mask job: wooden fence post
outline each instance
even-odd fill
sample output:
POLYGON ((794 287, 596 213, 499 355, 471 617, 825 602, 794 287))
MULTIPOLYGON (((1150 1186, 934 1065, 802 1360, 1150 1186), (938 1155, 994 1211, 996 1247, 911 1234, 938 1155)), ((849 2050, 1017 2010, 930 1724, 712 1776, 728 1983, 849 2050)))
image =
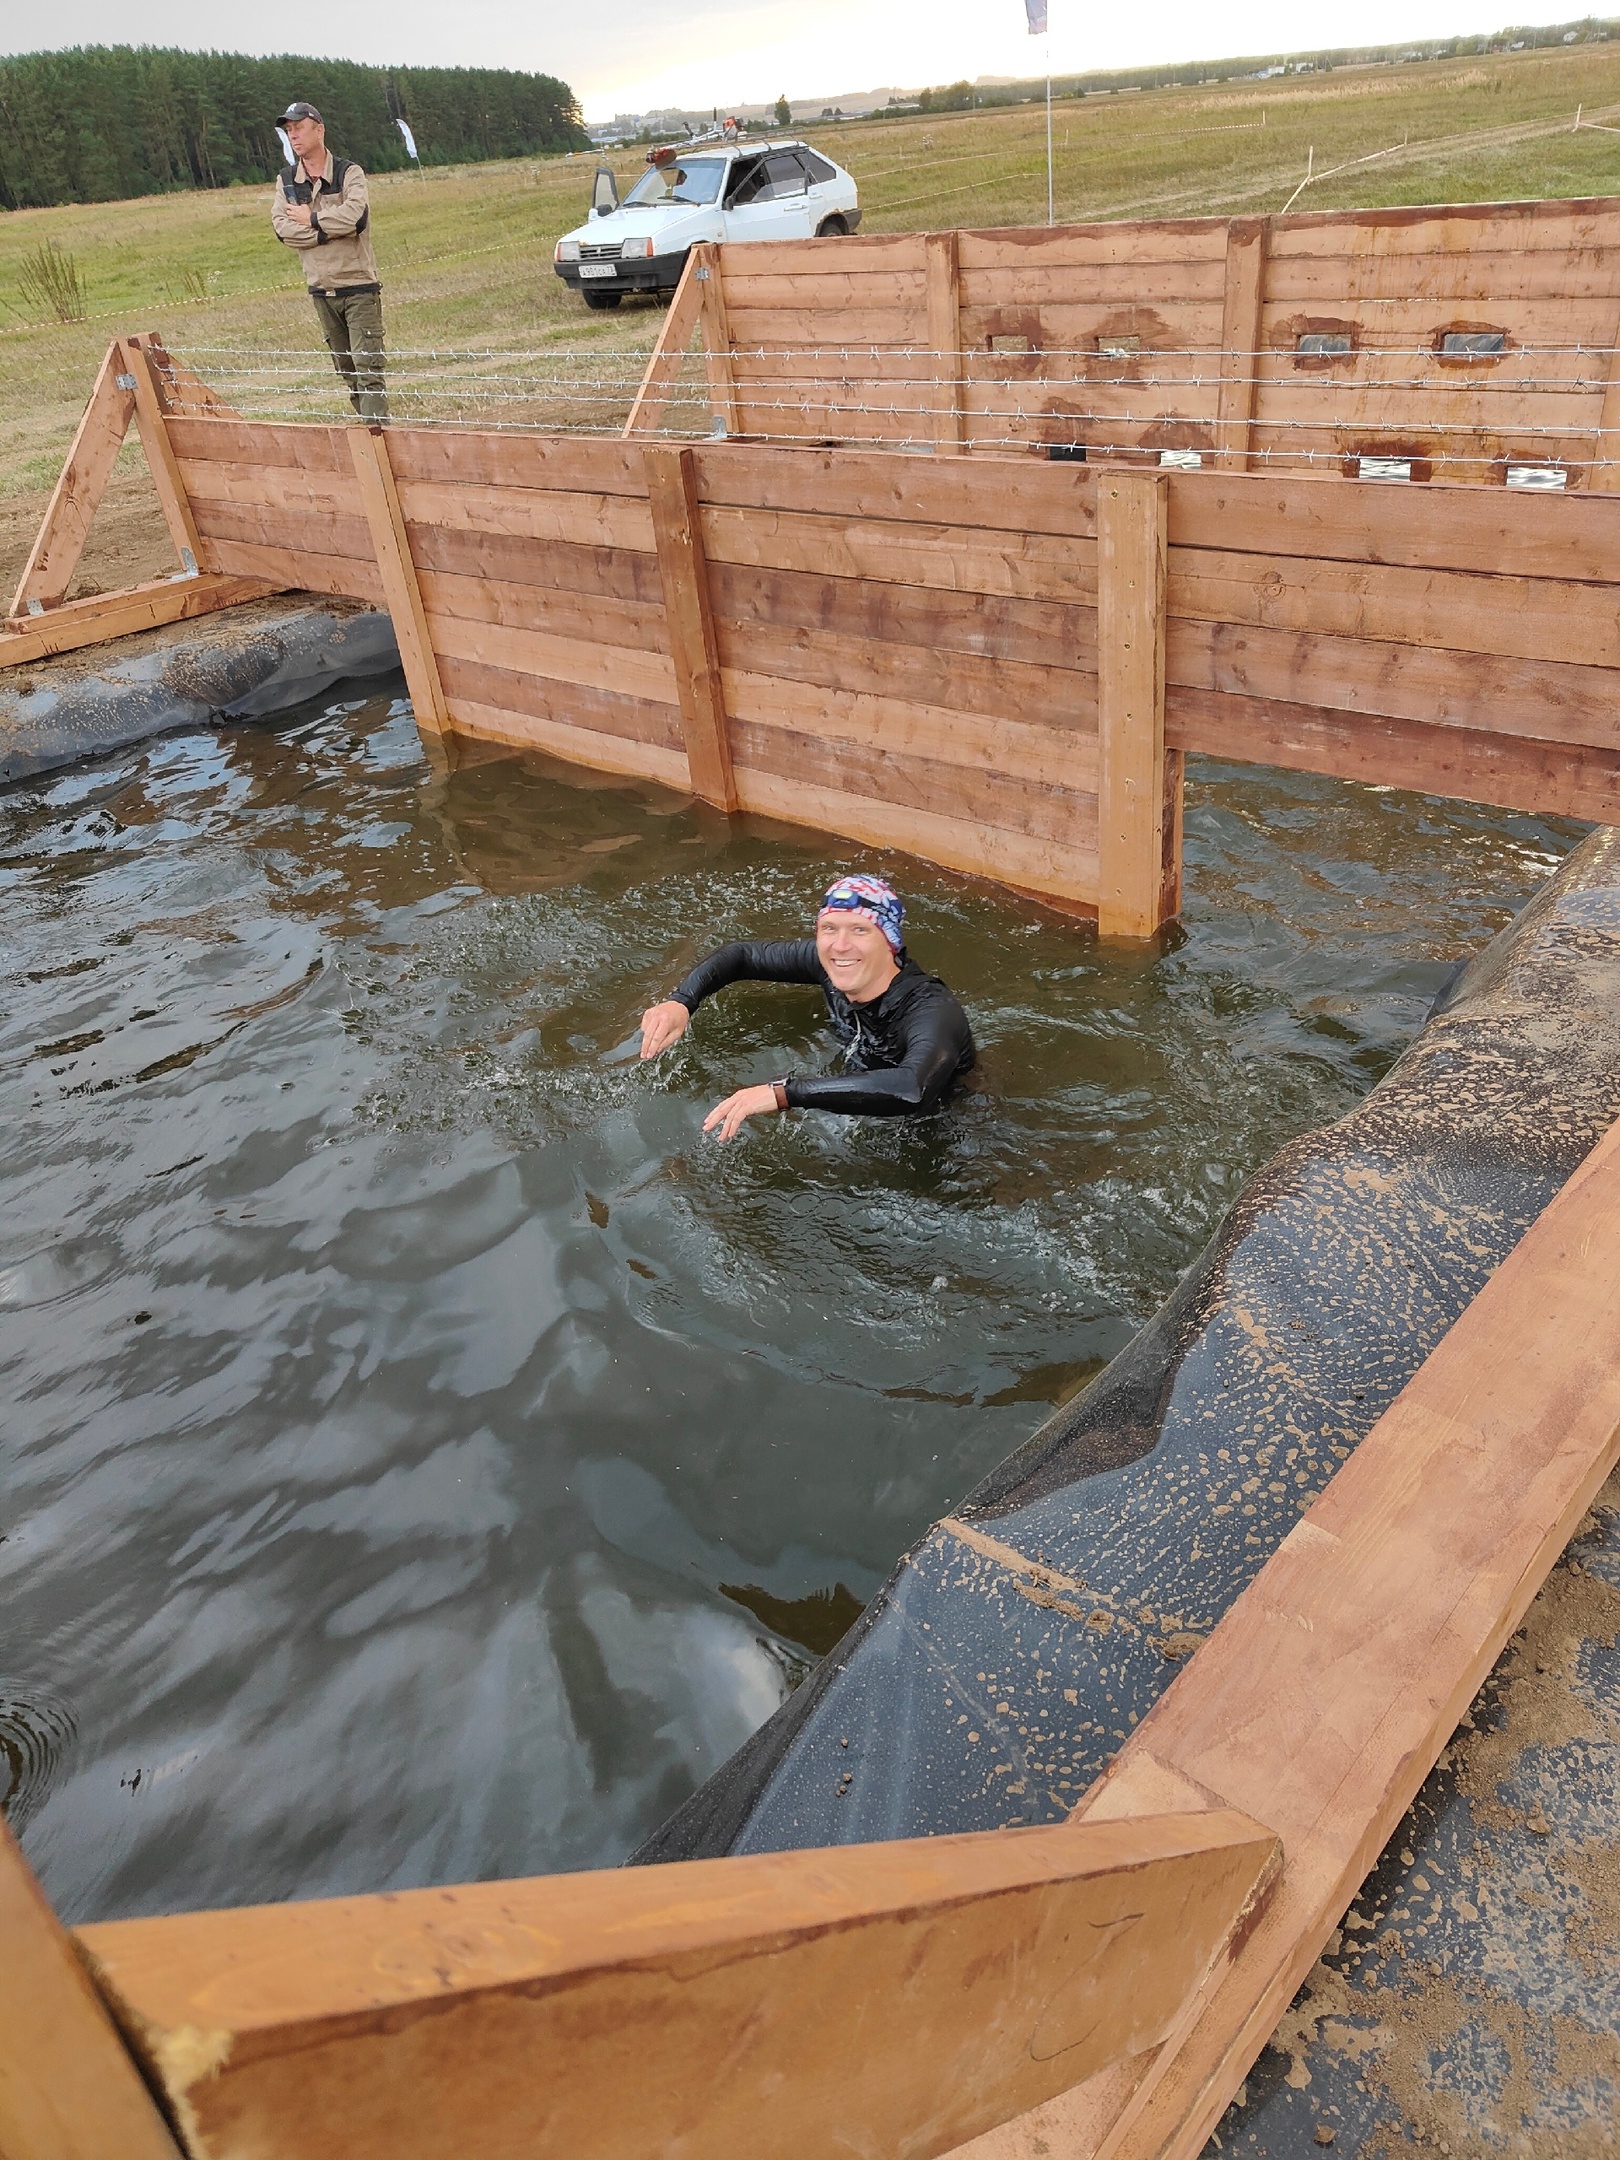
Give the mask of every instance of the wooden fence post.
POLYGON ((1248 470, 1257 400, 1260 345, 1269 226, 1266 218, 1236 218, 1228 223, 1221 345, 1221 373, 1218 398, 1218 441, 1222 466, 1228 470, 1248 470))
POLYGON ((928 343, 936 364, 936 381, 930 394, 933 406, 933 440, 937 452, 960 452, 966 445, 966 422, 961 344, 958 232, 952 230, 924 236, 928 343))
POLYGON ((699 290, 699 318, 704 344, 711 410, 724 424, 726 434, 738 432, 738 412, 729 324, 724 291, 721 248, 715 243, 699 243, 690 251, 687 272, 699 290))
POLYGON ((1098 803, 1099 931, 1103 936, 1150 938, 1168 918, 1167 898, 1179 897, 1180 765, 1171 770, 1164 742, 1167 477, 1157 471, 1102 467, 1097 476, 1099 795, 1098 803), (1166 878, 1167 840, 1178 861, 1173 881, 1166 878))
POLYGON ((699 281, 697 251, 693 249, 688 258, 623 431, 625 437, 655 434, 676 388, 690 340, 699 323, 704 284, 699 281))
POLYGON ((179 2160, 178 2149, 137 2067, 11 1833, 0 1816, 0 2121, 0 2151, 10 2160, 96 2160, 103 2155, 123 2160, 179 2160))
POLYGON ((167 423, 148 338, 136 335, 121 341, 125 370, 132 383, 137 424, 159 503, 184 571, 194 575, 201 569, 214 567, 197 530, 178 462, 168 436, 167 423))
POLYGON ((676 676, 692 789, 701 799, 731 814, 739 808, 732 766, 721 669, 709 595, 707 564, 703 546, 692 448, 657 444, 643 453, 673 663, 676 676))
POLYGON ((1589 489, 1600 492, 1620 491, 1620 321, 1617 321, 1611 340, 1606 383, 1588 482, 1589 489))
POLYGON ((386 604, 392 619, 412 704, 425 751, 441 776, 455 766, 454 738, 383 429, 353 425, 345 430, 370 532, 386 604))
POLYGON ((62 602, 72 581, 93 518, 135 410, 133 382, 127 379, 121 348, 116 340, 108 349, 11 604, 11 615, 37 614, 62 602))

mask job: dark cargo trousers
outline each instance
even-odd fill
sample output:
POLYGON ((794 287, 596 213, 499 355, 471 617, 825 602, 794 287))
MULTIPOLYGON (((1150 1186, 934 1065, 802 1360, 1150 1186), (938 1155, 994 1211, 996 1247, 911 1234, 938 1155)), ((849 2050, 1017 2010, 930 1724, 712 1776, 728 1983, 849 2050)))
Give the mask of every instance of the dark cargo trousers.
POLYGON ((389 418, 384 374, 385 362, 381 296, 377 290, 327 294, 311 290, 311 296, 326 343, 360 420, 367 422, 386 422, 389 418))

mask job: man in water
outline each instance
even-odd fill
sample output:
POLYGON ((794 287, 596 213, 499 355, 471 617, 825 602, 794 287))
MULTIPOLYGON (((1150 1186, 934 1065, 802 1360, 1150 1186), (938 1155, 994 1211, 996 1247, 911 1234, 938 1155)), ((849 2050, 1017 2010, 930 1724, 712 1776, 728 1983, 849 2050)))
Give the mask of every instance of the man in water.
POLYGON ((642 1017, 641 1059, 654 1058, 682 1037, 697 1006, 715 991, 742 979, 817 985, 823 993, 833 1030, 845 1047, 845 1072, 827 1077, 784 1076, 731 1094, 711 1111, 703 1126, 727 1142, 749 1117, 800 1107, 877 1116, 917 1115, 934 1110, 976 1057, 969 1024, 959 1000, 939 978, 925 973, 907 954, 903 939, 904 904, 885 881, 864 875, 835 880, 823 899, 813 940, 729 943, 698 964, 668 998, 650 1007, 642 1017))

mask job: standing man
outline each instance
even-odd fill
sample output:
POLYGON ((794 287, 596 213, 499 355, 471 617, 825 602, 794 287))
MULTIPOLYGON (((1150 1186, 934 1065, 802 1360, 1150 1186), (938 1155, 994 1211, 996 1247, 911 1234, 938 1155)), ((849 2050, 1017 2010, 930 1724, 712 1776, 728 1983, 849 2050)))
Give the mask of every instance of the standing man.
POLYGON ((386 423, 388 414, 384 374, 384 342, 379 278, 369 233, 369 210, 366 177, 359 164, 329 155, 322 115, 308 102, 293 102, 277 123, 285 132, 296 160, 278 176, 271 223, 279 240, 304 254, 306 280, 326 343, 360 420, 386 423))

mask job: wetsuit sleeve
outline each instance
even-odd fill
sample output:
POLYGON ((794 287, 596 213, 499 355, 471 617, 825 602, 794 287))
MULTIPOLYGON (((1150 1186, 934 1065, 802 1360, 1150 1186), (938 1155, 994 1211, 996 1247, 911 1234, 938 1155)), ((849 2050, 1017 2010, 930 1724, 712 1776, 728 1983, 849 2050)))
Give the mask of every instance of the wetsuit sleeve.
POLYGON ((964 1010, 953 996, 944 995, 912 1008, 900 1062, 893 1067, 825 1077, 788 1078, 786 1090, 789 1105, 852 1115, 902 1116, 930 1112, 938 1106, 972 1049, 971 1033, 964 1010))
POLYGON ((690 1013, 705 999, 733 982, 749 980, 797 983, 820 987, 824 981, 814 940, 734 942, 721 947, 695 967, 670 994, 672 1000, 684 1004, 690 1013))

